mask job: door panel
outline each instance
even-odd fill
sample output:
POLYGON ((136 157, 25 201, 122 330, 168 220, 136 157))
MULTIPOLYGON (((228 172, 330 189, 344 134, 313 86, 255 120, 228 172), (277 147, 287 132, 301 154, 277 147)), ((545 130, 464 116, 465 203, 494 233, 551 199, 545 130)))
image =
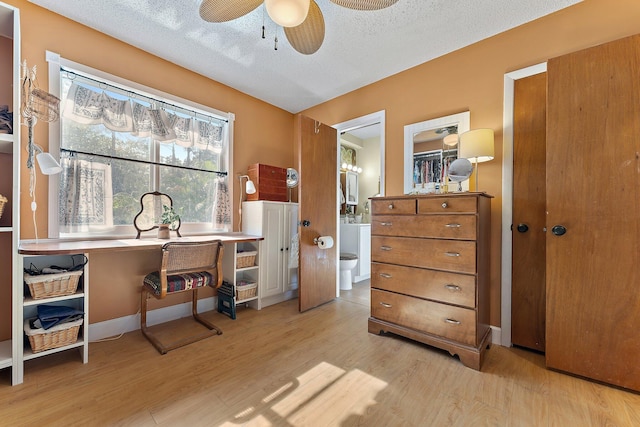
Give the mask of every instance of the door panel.
POLYGON ((266 252, 267 265, 260 267, 267 270, 265 276, 267 279, 267 283, 262 285, 263 294, 262 297, 266 297, 280 294, 283 290, 283 275, 284 273, 282 249, 284 245, 283 220, 283 214, 284 210, 282 204, 276 204, 264 203, 264 216, 265 230, 268 230, 269 235, 274 238, 264 242, 263 247, 266 252))
POLYGON ((312 241, 319 236, 330 236, 336 241, 337 232, 336 228, 337 202, 337 134, 335 129, 302 115, 296 115, 296 130, 298 143, 300 183, 298 187, 299 215, 301 222, 299 229, 300 238, 299 243, 299 310, 305 311, 335 299, 337 295, 337 282, 336 278, 337 260, 336 243, 331 249, 321 249, 312 241))
POLYGON ((640 248, 640 36, 634 36, 550 60, 548 64, 547 179, 547 285, 546 363, 549 367, 640 391, 640 365, 637 358, 640 353, 640 270, 638 266, 640 248), (563 226, 567 233, 555 235, 551 232, 553 226, 563 226))
POLYGON ((512 344, 540 351, 545 351, 545 212, 546 196, 545 185, 546 163, 545 151, 546 137, 546 72, 532 76, 514 82, 514 123, 513 205, 512 246, 512 344))

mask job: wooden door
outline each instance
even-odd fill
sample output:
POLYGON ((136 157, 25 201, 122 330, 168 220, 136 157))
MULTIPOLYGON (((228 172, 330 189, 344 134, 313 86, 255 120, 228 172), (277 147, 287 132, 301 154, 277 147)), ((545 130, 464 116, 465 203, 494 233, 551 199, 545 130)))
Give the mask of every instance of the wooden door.
POLYGON ((545 348, 545 210, 546 198, 545 185, 546 163, 545 152, 546 130, 546 72, 514 81, 514 85, 513 206, 512 242, 512 344, 544 352, 545 348))
POLYGON ((553 59, 548 62, 547 181, 547 299, 546 362, 549 367, 640 391, 640 236, 640 36, 634 36, 553 59))
POLYGON ((298 142, 299 168, 300 182, 298 188, 299 212, 300 223, 299 228, 300 241, 299 246, 299 310, 305 311, 332 300, 337 297, 337 244, 336 239, 337 191, 337 134, 335 129, 299 114, 296 118, 296 130, 298 142), (319 236, 331 236, 334 240, 334 246, 329 249, 321 249, 312 241, 319 236))

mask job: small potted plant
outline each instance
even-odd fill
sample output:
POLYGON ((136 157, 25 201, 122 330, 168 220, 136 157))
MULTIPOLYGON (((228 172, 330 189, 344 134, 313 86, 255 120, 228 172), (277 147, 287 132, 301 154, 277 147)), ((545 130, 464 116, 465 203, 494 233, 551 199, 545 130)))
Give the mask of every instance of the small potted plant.
POLYGON ((172 206, 163 205, 163 211, 160 220, 161 222, 158 226, 158 238, 163 239, 169 239, 170 235, 170 230, 174 230, 179 226, 180 217, 175 211, 172 206))

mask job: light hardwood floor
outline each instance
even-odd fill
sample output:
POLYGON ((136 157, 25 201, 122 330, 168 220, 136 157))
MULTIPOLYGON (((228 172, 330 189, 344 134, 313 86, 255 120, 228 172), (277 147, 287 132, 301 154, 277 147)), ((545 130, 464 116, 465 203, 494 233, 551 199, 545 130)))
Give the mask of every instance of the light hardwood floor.
MULTIPOLYGON (((543 355, 494 345, 488 353, 481 373, 467 368, 447 353, 397 337, 372 335, 367 332, 368 302, 368 282, 355 285, 352 291, 342 292, 341 298, 303 314, 297 313, 297 299, 258 311, 240 307, 236 321, 215 312, 207 313, 225 333, 161 356, 136 330, 115 341, 90 344, 89 364, 83 365, 76 350, 29 361, 25 366, 25 383, 11 388, 8 370, 4 370, 0 379, 0 425, 5 426, 96 426, 116 425, 139 426, 451 426, 640 426, 640 395, 545 369, 543 355)), ((175 325, 192 324, 181 321, 171 322, 175 325)))

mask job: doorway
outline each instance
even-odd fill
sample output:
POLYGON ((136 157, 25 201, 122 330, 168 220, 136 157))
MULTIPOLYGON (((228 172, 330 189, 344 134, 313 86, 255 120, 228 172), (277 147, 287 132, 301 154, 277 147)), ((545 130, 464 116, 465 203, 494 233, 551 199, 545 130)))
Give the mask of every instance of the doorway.
POLYGON ((501 277, 501 324, 499 341, 503 346, 512 347, 512 260, 513 254, 512 247, 513 241, 511 227, 513 220, 513 180, 514 176, 513 169, 513 148, 514 136, 513 132, 514 112, 514 85, 516 80, 546 72, 547 64, 543 63, 505 74, 504 79, 503 131, 502 208, 501 277))
MULTIPOLYGON (((341 172, 342 160, 340 150, 341 145, 350 146, 357 152, 356 161, 363 170, 359 172, 358 187, 358 204, 349 208, 355 210, 355 215, 347 217, 342 217, 339 208, 336 212, 337 235, 336 240, 339 254, 342 250, 341 246, 341 218, 346 222, 370 224, 370 205, 369 198, 384 195, 385 169, 385 110, 373 113, 334 125, 338 134, 338 151, 336 155, 336 169, 338 176, 338 182, 341 182, 341 172)), ((363 251, 358 260, 359 265, 351 272, 356 281, 355 285, 361 287, 368 286, 369 282, 367 272, 370 267, 370 237, 360 238, 358 244, 348 245, 349 252, 358 252, 363 251), (363 248, 358 251, 357 247, 363 248)), ((338 185, 336 192, 338 206, 342 206, 342 198, 344 194, 338 185)), ((368 235, 365 230, 359 230, 354 235, 363 236, 370 236, 370 227, 368 235)), ((340 284, 338 283, 336 293, 340 295, 340 284)), ((353 224, 354 227, 366 227, 366 225, 353 224)), ((336 274, 340 274, 338 262, 336 274)), ((350 225, 342 224, 343 228, 350 225)))

